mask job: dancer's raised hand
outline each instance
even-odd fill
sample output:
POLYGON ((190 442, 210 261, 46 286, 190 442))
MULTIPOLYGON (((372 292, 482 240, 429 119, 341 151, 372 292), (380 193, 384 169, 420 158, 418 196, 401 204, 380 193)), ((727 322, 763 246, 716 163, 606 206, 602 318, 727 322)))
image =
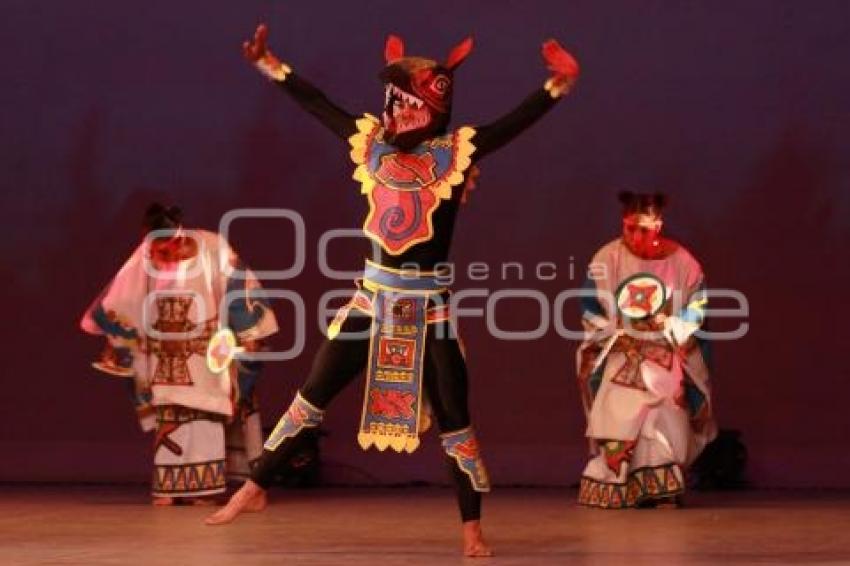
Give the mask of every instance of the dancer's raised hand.
POLYGON ((253 38, 244 42, 242 46, 244 57, 256 66, 259 71, 272 80, 283 81, 291 70, 289 66, 279 60, 267 47, 268 31, 268 26, 264 23, 260 23, 256 29, 253 38))
POLYGON ((546 84, 546 88, 553 97, 559 97, 567 93, 578 78, 579 74, 579 65, 575 58, 567 51, 554 39, 550 39, 542 44, 542 55, 546 63, 547 67, 552 73, 551 77, 546 84))

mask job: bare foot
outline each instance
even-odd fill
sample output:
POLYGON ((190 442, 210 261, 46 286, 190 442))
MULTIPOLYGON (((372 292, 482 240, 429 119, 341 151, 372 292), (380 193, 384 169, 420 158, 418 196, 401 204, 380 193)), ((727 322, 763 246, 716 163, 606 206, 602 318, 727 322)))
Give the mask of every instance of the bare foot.
POLYGON ((170 506, 175 504, 174 498, 170 497, 154 496, 152 500, 152 506, 170 506))
POLYGON ((268 499, 267 494, 264 490, 261 490, 259 494, 255 495, 246 505, 242 510, 244 512, 253 513, 258 512, 262 512, 266 508, 268 499))
POLYGON ((484 541, 480 521, 477 520, 473 521, 468 521, 463 523, 464 556, 472 558, 487 557, 491 557, 495 554, 484 541))
POLYGON ((205 523, 208 525, 220 525, 230 523, 242 512, 257 512, 263 510, 266 504, 266 493, 261 487, 249 479, 243 485, 230 499, 226 505, 212 515, 206 518, 205 523))

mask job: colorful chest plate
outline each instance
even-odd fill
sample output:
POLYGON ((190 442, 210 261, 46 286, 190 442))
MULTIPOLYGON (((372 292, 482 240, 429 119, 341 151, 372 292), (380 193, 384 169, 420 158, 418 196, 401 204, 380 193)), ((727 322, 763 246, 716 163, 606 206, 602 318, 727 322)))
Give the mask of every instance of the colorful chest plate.
POLYGON ((449 134, 428 140, 406 153, 383 141, 383 130, 377 118, 368 114, 357 122, 358 133, 349 139, 352 159, 357 166, 353 178, 361 183, 361 192, 368 197, 369 212, 363 226, 366 235, 379 243, 386 252, 392 255, 399 255, 414 245, 432 239, 434 232, 432 216, 442 201, 451 198, 453 187, 463 184, 475 147, 470 141, 476 132, 473 128, 463 127, 449 134))

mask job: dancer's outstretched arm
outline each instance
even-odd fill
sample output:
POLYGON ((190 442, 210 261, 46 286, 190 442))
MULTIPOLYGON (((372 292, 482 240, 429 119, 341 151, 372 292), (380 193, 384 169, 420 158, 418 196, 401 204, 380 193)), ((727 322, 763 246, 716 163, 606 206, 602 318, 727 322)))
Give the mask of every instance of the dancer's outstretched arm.
POLYGON ((277 84, 286 92, 293 97, 302 108, 314 116, 340 138, 344 140, 357 132, 355 117, 339 107, 328 99, 320 90, 292 71, 289 66, 278 59, 267 47, 268 27, 264 24, 259 24, 252 39, 243 43, 243 52, 245 56, 259 71, 277 84))
POLYGON ((535 91, 522 102, 517 108, 490 124, 478 127, 473 142, 477 149, 474 157, 478 159, 500 148, 513 139, 551 109, 560 98, 569 92, 579 75, 579 66, 575 59, 554 40, 547 40, 542 47, 542 54, 552 74, 543 87, 535 91))

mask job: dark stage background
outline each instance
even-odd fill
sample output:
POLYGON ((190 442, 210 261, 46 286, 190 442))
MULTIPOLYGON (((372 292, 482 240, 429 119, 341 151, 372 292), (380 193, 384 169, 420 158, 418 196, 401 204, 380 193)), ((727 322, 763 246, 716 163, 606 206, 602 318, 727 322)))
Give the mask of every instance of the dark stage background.
MULTIPOLYGON (((410 52, 441 57, 468 32, 476 36, 476 50, 458 73, 454 123, 485 123, 509 109, 547 77, 538 52, 542 39, 558 37, 582 61, 583 76, 573 95, 514 144, 484 161, 479 187, 459 218, 452 258, 458 263, 516 261, 527 266, 524 280, 459 281, 457 289, 526 287, 554 295, 579 284, 581 266, 620 228, 615 193, 624 188, 667 191, 673 198, 667 221, 669 233, 686 243, 703 263, 711 286, 741 290, 751 303, 750 330, 744 339, 715 345, 715 402, 720 425, 741 430, 750 449, 749 478, 758 486, 849 486, 847 444, 850 383, 847 359, 848 195, 850 40, 847 2, 504 1, 407 3, 403 2, 39 2, 6 0, 1 20, 0 177, 2 181, 3 391, 0 400, 0 480, 145 480, 149 469, 149 438, 139 433, 121 384, 89 369, 102 343, 77 331, 78 317, 136 244, 142 208, 155 196, 183 204, 191 224, 214 229, 222 213, 237 207, 285 207, 300 211, 308 222, 308 270, 294 280, 269 285, 302 292, 308 305, 308 348, 297 360, 270 365, 262 385, 265 422, 270 425, 303 379, 319 337, 313 308, 321 292, 340 286, 322 277, 316 266, 315 242, 326 229, 358 226, 364 210, 345 147, 259 77, 241 58, 239 46, 261 19, 270 22, 274 51, 350 111, 378 113, 383 94, 377 79, 386 33, 401 33, 410 52), (556 281, 536 281, 531 271, 542 260, 559 265, 556 281)), ((583 419, 573 373, 574 345, 551 332, 536 342, 499 342, 487 335, 481 320, 469 320, 462 327, 470 354, 473 413, 496 483, 567 484, 576 481, 584 462, 583 419)), ((413 457, 361 452, 354 441, 362 385, 345 391, 327 418, 328 475, 336 481, 360 483, 443 480, 443 468, 433 438, 413 457)), ((233 242, 256 268, 281 268, 291 261, 291 227, 282 223, 239 224, 233 242)), ((537 315, 533 302, 501 302, 497 320, 503 328, 533 328, 537 315)), ((357 268, 362 243, 347 241, 333 246, 334 266, 357 268)), ((292 309, 280 304, 281 347, 292 341, 292 309)), ((578 313, 569 307, 563 316, 575 329, 578 313)))

